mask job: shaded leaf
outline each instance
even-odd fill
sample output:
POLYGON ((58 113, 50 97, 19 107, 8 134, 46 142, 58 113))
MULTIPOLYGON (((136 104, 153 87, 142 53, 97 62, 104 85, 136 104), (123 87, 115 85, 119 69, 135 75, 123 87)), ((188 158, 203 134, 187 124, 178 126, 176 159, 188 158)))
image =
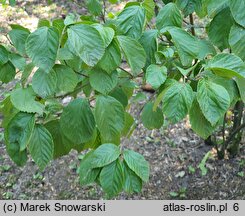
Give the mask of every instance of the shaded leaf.
POLYGON ((115 142, 115 141, 122 131, 124 127, 124 117, 125 119, 124 109, 121 103, 114 98, 110 96, 98 96, 96 101, 95 114, 95 118, 97 125, 98 128, 101 134, 102 141, 105 142, 112 142, 117 144, 118 142, 119 141, 115 142))
POLYGON ((2 83, 7 83, 13 80, 14 79, 16 74, 14 65, 9 61, 8 62, 2 65, 2 67, 0 64, 0 81, 4 82, 2 83))
POLYGON ((192 106, 189 113, 190 119, 191 127, 198 135, 204 139, 206 139, 214 132, 215 128, 215 126, 212 126, 210 122, 206 119, 202 112, 198 103, 196 99, 193 102, 192 106))
POLYGON ((120 160, 117 160, 102 168, 100 175, 100 182, 103 189, 109 196, 110 197, 112 197, 118 194, 123 188, 124 178, 124 174, 122 166, 120 160))
POLYGON ((213 43, 215 45, 221 50, 225 50, 224 49, 229 47, 229 43, 228 42, 230 30, 232 25, 233 25, 233 21, 229 8, 225 8, 215 16, 208 27, 207 31, 209 38, 213 43))
POLYGON ((141 192, 142 186, 142 180, 131 170, 125 162, 124 160, 123 163, 124 175, 125 179, 124 184, 124 189, 126 192, 130 194, 135 192, 137 193, 141 192))
POLYGON ((56 74, 54 70, 49 71, 49 73, 47 73, 41 69, 38 69, 35 73, 32 79, 32 87, 35 93, 39 95, 40 97, 45 98, 46 98, 53 95, 56 91, 57 85, 57 78, 56 74))
POLYGON ((144 106, 144 108, 142 112, 141 118, 144 126, 149 129, 151 130, 154 129, 159 129, 163 125, 164 119, 163 114, 161 109, 157 107, 157 108, 154 112, 153 107, 153 103, 149 102, 144 106))
POLYGON ((33 133, 30 140, 29 145, 29 150, 32 157, 36 164, 39 166, 40 170, 44 170, 47 165, 51 160, 53 158, 54 146, 54 145, 51 134, 49 132, 44 126, 40 125, 36 125, 34 128, 33 133))
POLYGON ((110 74, 102 70, 98 69, 94 69, 90 71, 89 78, 90 83, 93 88, 97 91, 103 94, 108 94, 112 89, 116 87, 118 80, 118 78, 117 71, 115 71, 110 74))
POLYGON ((76 99, 69 103, 67 107, 65 107, 63 112, 61 116, 60 123, 61 128, 66 137, 74 143, 78 144, 90 141, 93 137, 93 136, 95 129, 95 122, 94 117, 89 105, 88 101, 85 99, 76 99))
POLYGON ((55 71, 57 79, 57 91, 62 92, 70 92, 74 91, 74 90, 78 83, 78 78, 76 74, 71 68, 64 65, 55 65, 53 69, 55 71))

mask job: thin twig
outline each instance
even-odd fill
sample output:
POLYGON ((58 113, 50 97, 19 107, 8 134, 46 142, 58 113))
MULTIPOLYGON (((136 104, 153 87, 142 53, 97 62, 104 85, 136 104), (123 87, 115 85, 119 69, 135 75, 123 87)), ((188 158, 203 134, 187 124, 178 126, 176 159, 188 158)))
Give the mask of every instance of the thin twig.
POLYGON ((87 78, 89 78, 89 76, 87 75, 74 70, 74 72, 78 74, 87 78))
POLYGON ((121 67, 118 68, 122 70, 131 76, 129 77, 131 78, 135 77, 128 71, 121 67))
POLYGON ((13 47, 14 45, 10 39, 9 39, 8 35, 4 35, 8 41, 13 47))
POLYGON ((83 85, 78 88, 76 88, 73 92, 69 92, 65 94, 57 96, 54 97, 56 98, 64 98, 68 96, 74 92, 80 90, 85 87, 89 85, 89 83, 88 83, 84 85, 83 85))

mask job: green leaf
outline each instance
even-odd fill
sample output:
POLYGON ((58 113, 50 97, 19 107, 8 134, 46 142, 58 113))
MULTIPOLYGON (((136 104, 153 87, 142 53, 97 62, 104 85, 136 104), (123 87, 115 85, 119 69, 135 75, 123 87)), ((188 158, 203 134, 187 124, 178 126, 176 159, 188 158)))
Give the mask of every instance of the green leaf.
POLYGON ((238 56, 244 61, 245 61, 245 45, 244 47, 245 41, 245 29, 241 27, 238 25, 234 24, 231 28, 231 30, 229 36, 229 43, 231 47, 232 52, 236 54, 238 56))
POLYGON ((236 81, 237 85, 239 90, 240 96, 243 102, 245 102, 245 79, 239 78, 237 78, 236 81))
POLYGON ((31 114, 19 112, 13 117, 9 123, 8 128, 7 126, 6 138, 11 146, 11 143, 17 142, 19 146, 19 151, 24 151, 29 143, 30 138, 32 134, 33 129, 35 124, 35 118, 33 114, 31 114))
POLYGON ((173 42, 177 49, 178 53, 180 57, 181 62, 184 66, 188 66, 191 65, 192 61, 196 58, 199 52, 199 46, 197 38, 191 35, 185 31, 179 28, 174 27, 168 30, 172 37, 173 42))
POLYGON ((240 58, 233 54, 223 53, 219 54, 218 54, 210 60, 206 66, 206 69, 209 69, 219 76, 230 78, 231 78, 235 77, 244 79, 245 77, 245 65, 243 61, 240 58))
POLYGON ((120 0, 109 0, 110 3, 114 4, 118 2, 120 0))
POLYGON ((203 79, 198 82, 197 93, 197 100, 205 118, 210 122, 212 126, 214 126, 226 112, 228 109, 230 105, 230 98, 228 93, 225 88, 220 85, 214 83, 210 81, 203 79))
POLYGON ((131 98, 131 103, 135 103, 142 102, 147 100, 147 96, 142 92, 140 92, 133 96, 132 100, 131 98))
POLYGON ((38 24, 38 28, 45 27, 49 27, 47 28, 51 27, 51 24, 49 20, 45 19, 39 19, 38 24))
POLYGON ((99 24, 93 24, 92 26, 99 31, 100 34, 104 42, 105 46, 105 48, 109 46, 112 41, 114 37, 115 33, 113 29, 109 27, 104 27, 103 25, 99 24))
POLYGON ((120 151, 119 147, 114 144, 108 143, 106 143, 100 146, 95 150, 93 152, 91 156, 91 159, 90 164, 91 168, 94 168, 103 167, 111 163, 116 160, 119 156, 120 155, 120 151))
POLYGON ((19 148, 20 148, 18 143, 17 142, 9 143, 6 140, 6 149, 8 154, 13 161, 19 166, 24 166, 26 163, 28 158, 27 156, 27 152, 25 151, 20 151, 19 148))
POLYGON ((21 111, 31 113, 39 113, 39 114, 43 113, 44 105, 40 103, 35 100, 36 96, 35 92, 33 91, 32 87, 28 86, 30 87, 24 89, 20 88, 15 90, 11 93, 11 102, 13 103, 14 107, 21 111))
POLYGON ((69 13, 68 13, 65 18, 64 22, 65 26, 67 26, 75 23, 79 21, 79 18, 77 14, 69 13))
POLYGON ((60 36, 62 36, 63 29, 65 28, 64 20, 62 19, 56 19, 52 21, 52 25, 58 29, 60 36))
POLYGON ((20 25, 16 24, 10 24, 11 28, 14 29, 22 30, 27 32, 30 33, 29 29, 26 28, 20 25))
POLYGON ((168 4, 163 7, 162 7, 157 16, 156 21, 156 25, 159 30, 167 26, 172 26, 181 27, 182 25, 182 17, 180 12, 178 8, 175 3, 168 3, 168 4))
POLYGON ((195 99, 190 110, 189 115, 190 119, 191 127, 198 135, 204 139, 206 139, 214 132, 215 128, 215 126, 212 126, 210 122, 206 119, 196 99, 195 99))
POLYGON ((53 158, 54 146, 53 140, 51 135, 47 129, 42 125, 36 125, 33 131, 29 144, 29 150, 31 155, 33 159, 40 169, 42 171, 44 170, 47 165, 51 160, 53 158))
POLYGON ((146 13, 146 17, 149 22, 153 17, 155 14, 155 9, 154 11, 155 7, 155 3, 154 0, 144 0, 142 4, 142 5, 145 9, 146 13))
POLYGON ((101 170, 101 168, 93 168, 95 169, 90 169, 87 171, 85 176, 81 175, 80 176, 80 184, 83 185, 87 185, 93 183, 99 175, 101 170))
MULTIPOLYGON (((70 51, 68 47, 62 47, 64 48, 59 48, 58 52, 57 56, 58 54, 57 59, 60 60, 73 60, 77 57, 75 56, 74 55, 71 51, 70 51)), ((79 60, 81 61, 80 58, 79 60)), ((67 63, 68 65, 68 62, 67 63)))
POLYGON ((97 66, 101 68, 106 71, 106 72, 110 74, 113 71, 120 65, 121 61, 121 53, 120 48, 116 40, 114 38, 113 40, 109 46, 106 49, 105 53, 101 59, 98 63, 97 66))
POLYGON ((244 1, 236 0, 229 0, 229 4, 232 15, 236 22, 240 25, 244 27, 245 27, 245 15, 244 13, 245 3, 244 1))
POLYGON ((96 16, 100 15, 100 14, 102 11, 102 3, 101 5, 100 1, 96 0, 86 0, 86 5, 90 13, 96 16))
POLYGON ((144 67, 146 60, 146 55, 144 49, 135 39, 125 36, 117 36, 117 39, 128 63, 134 75, 138 75, 143 67, 144 67))
POLYGON ((209 31, 207 31, 209 38, 212 42, 215 45, 221 50, 223 50, 229 47, 228 38, 229 40, 229 35, 231 27, 233 24, 234 23, 232 18, 231 15, 229 8, 225 8, 214 17, 207 29, 209 31))
POLYGON ((63 112, 61 116, 60 123, 61 128, 66 137, 74 143, 78 144, 90 141, 93 137, 94 132, 95 128, 95 122, 94 117, 89 105, 88 101, 85 99, 75 99, 75 100, 69 103, 67 107, 65 107, 63 112))
POLYGON ((10 7, 11 5, 12 7, 16 5, 16 0, 9 0, 10 7))
MULTIPOLYGON (((114 98, 110 96, 98 96, 96 101, 95 114, 95 118, 97 125, 98 128, 101 134, 102 142, 103 143, 107 142, 111 142, 115 143, 115 139, 119 136, 122 131, 124 127, 124 117, 125 119, 124 109, 121 103, 114 98)), ((116 144, 118 143, 117 141, 116 144)))
POLYGON ((141 192, 142 186, 142 181, 128 166, 124 160, 123 162, 124 175, 125 179, 124 184, 124 189, 126 192, 130 194, 135 192, 137 193, 141 192))
POLYGON ((8 56, 9 54, 7 50, 4 46, 0 45, 0 66, 8 62, 8 56))
POLYGON ((119 85, 127 96, 127 97, 129 100, 132 96, 134 92, 135 86, 136 88, 136 84, 135 82, 130 80, 130 78, 124 78, 119 79, 119 85))
POLYGON ((122 132, 122 135, 126 137, 130 136, 130 134, 132 130, 132 128, 135 122, 133 116, 127 112, 125 112, 125 123, 124 128, 122 132))
POLYGON ((212 17, 213 17, 221 11, 228 6, 229 0, 204 0, 207 2, 205 2, 207 5, 207 11, 209 16, 212 17))
POLYGON ((46 27, 41 27, 29 35, 26 41, 26 45, 25 46, 27 55, 31 58, 34 64, 42 69, 47 72, 52 68, 55 63, 56 58, 59 44, 59 34, 57 29, 53 27, 50 28, 46 27))
POLYGON ((10 61, 14 66, 16 68, 20 70, 21 71, 23 71, 26 65, 26 61, 25 58, 24 58, 18 54, 15 53, 11 53, 9 56, 10 61))
POLYGON ((147 67, 151 64, 152 64, 156 63, 155 54, 158 48, 157 41, 158 31, 154 29, 150 30, 145 31, 139 41, 143 47, 145 51, 146 55, 146 62, 145 67, 147 67))
POLYGON ((154 112, 153 107, 153 103, 149 102, 144 106, 144 108, 142 112, 141 118, 144 126, 149 129, 151 130, 156 128, 157 129, 161 128, 161 127, 163 124, 164 120, 162 110, 159 108, 157 108, 154 112))
POLYGON ((35 93, 41 97, 44 98, 54 95, 55 92, 57 87, 57 78, 56 74, 54 70, 52 70, 47 73, 41 69, 38 69, 35 73, 32 80, 32 87, 35 93))
POLYGON ((199 51, 197 57, 197 58, 201 60, 206 58, 209 55, 215 55, 216 53, 216 51, 214 47, 209 41, 203 40, 199 40, 198 43, 199 51))
POLYGON ((90 83, 92 87, 93 88, 97 91, 103 94, 108 94, 112 89, 116 87, 118 80, 118 78, 117 71, 115 71, 110 74, 100 69, 94 69, 90 71, 89 78, 90 83))
POLYGON ((8 96, 3 100, 1 101, 0 106, 0 112, 3 116, 4 117, 0 125, 1 127, 6 128, 10 121, 10 120, 20 111, 16 109, 13 105, 10 99, 10 96, 8 96))
POLYGON ((25 55, 26 54, 25 45, 26 40, 30 33, 28 31, 19 29, 13 29, 9 32, 9 36, 11 41, 16 49, 21 55, 25 55))
POLYGON ((77 24, 79 25, 74 25, 69 28, 68 31, 68 44, 71 51, 82 59, 87 65, 92 66, 96 65, 100 59, 101 59, 105 52, 105 45, 103 40, 100 34, 96 29, 91 26, 84 24, 77 24))
POLYGON ((194 95, 193 91, 190 85, 186 83, 182 83, 176 82, 168 88, 165 93, 163 97, 163 112, 173 124, 183 119, 187 114, 191 106, 193 101, 194 95))
POLYGON ((195 11, 199 17, 204 17, 206 14, 206 0, 176 0, 176 3, 181 10, 183 11, 184 17, 185 17, 194 12, 195 11))
POLYGON ((138 153, 131 150, 125 150, 123 153, 124 160, 125 160, 129 168, 133 171, 145 182, 147 182, 149 179, 149 173, 150 167, 149 169, 149 164, 142 155, 138 153))
POLYGON ((92 150, 84 156, 84 157, 81 161, 79 169, 80 183, 81 185, 85 185, 93 183, 95 181, 101 170, 101 168, 94 168, 91 166, 91 162, 93 159, 93 153, 94 151, 92 150))
POLYGON ((26 65, 23 72, 22 71, 21 82, 24 87, 25 85, 25 84, 27 81, 33 70, 35 66, 33 63, 30 63, 26 65))
POLYGON ((8 62, 2 65, 2 67, 0 64, 0 81, 4 82, 2 83, 7 83, 13 80, 14 79, 16 74, 14 65, 9 61, 8 62))
POLYGON ((35 122, 34 123, 35 119, 33 114, 23 113, 19 112, 12 118, 7 127, 5 131, 5 139, 6 143, 7 151, 11 158, 17 165, 22 166, 26 163, 27 159, 27 155, 26 148, 29 143, 31 137, 35 122))
POLYGON ((154 89, 158 89, 165 81, 167 77, 167 68, 164 66, 160 66, 152 64, 152 65, 149 66, 146 71, 146 82, 150 84, 153 88, 154 89))
POLYGON ((60 92, 70 92, 74 91, 74 90, 78 83, 78 78, 76 74, 71 68, 64 65, 55 65, 53 69, 55 71, 57 79, 57 91, 60 92))
POLYGON ((236 82, 232 79, 225 78, 217 76, 215 76, 211 78, 211 81, 215 83, 224 87, 227 91, 230 97, 231 104, 232 102, 236 102, 239 98, 239 94, 238 89, 236 85, 236 82))
POLYGON ((163 85, 159 90, 159 92, 154 103, 153 110, 154 111, 156 111, 157 107, 159 106, 163 99, 164 94, 165 94, 169 87, 171 87, 171 85, 175 84, 177 81, 173 79, 170 79, 168 78, 163 85))
POLYGON ((122 191, 124 182, 124 174, 122 166, 120 160, 117 160, 102 168, 100 175, 100 183, 103 189, 109 196, 110 197, 112 197, 116 195, 120 192, 122 191))
POLYGON ((117 31, 119 35, 123 35, 131 37, 135 39, 139 39, 141 37, 144 27, 145 22, 145 18, 146 14, 145 13, 145 9, 142 7, 137 5, 133 5, 125 8, 123 10, 118 16, 116 20, 117 30, 117 31))
POLYGON ((55 159, 64 155, 66 155, 69 153, 73 146, 70 141, 66 138, 62 130, 61 129, 59 120, 55 119, 57 120, 50 121, 44 125, 51 135, 53 139, 54 147, 54 159, 55 159))
POLYGON ((113 97, 117 100, 126 108, 128 104, 128 98, 122 87, 117 87, 115 88, 111 91, 109 95, 113 97))

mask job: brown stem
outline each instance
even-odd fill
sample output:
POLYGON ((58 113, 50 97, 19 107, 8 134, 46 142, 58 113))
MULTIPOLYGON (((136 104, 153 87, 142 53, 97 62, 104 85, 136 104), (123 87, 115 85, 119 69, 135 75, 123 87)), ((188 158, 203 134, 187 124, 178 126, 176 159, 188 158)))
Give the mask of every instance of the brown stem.
POLYGON ((191 27, 191 32, 193 36, 197 35, 195 33, 194 23, 193 14, 190 14, 189 16, 191 27))
POLYGON ((222 130, 223 144, 225 141, 225 132, 226 118, 226 113, 224 117, 222 130))
POLYGON ((226 141, 225 144, 227 145, 231 142, 235 135, 243 129, 245 128, 245 123, 241 124, 238 128, 235 129, 237 130, 234 130, 226 141))
POLYGON ((159 9, 156 3, 158 2, 155 0, 154 0, 155 6, 154 10, 155 12, 156 17, 157 16, 159 12, 159 9))
POLYGON ((106 17, 105 19, 106 13, 106 4, 105 0, 103 0, 103 8, 102 15, 102 19, 105 24, 106 21, 106 17))
POLYGON ((236 135, 238 133, 245 127, 245 123, 242 124, 241 122, 242 122, 243 109, 244 105, 242 101, 238 101, 235 106, 234 111, 234 121, 231 133, 230 134, 226 141, 224 142, 222 147, 221 150, 222 151, 224 152, 227 148, 229 144, 233 139, 236 135))

